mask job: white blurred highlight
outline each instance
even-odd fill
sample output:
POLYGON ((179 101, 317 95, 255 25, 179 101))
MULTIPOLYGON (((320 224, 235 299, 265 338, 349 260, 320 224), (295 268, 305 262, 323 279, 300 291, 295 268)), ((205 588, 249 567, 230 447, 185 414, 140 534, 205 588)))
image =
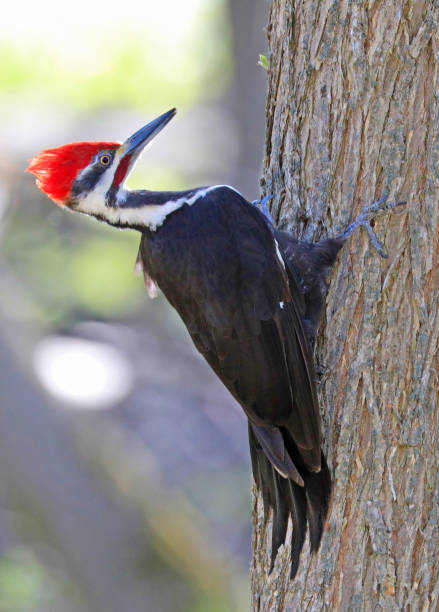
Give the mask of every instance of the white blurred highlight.
POLYGON ((103 409, 108 408, 122 401, 132 389, 134 380, 132 367, 129 361, 120 351, 109 345, 78 338, 59 336, 53 336, 44 339, 38 343, 34 351, 33 360, 36 374, 41 384, 47 391, 58 399, 73 407, 84 409, 103 409))

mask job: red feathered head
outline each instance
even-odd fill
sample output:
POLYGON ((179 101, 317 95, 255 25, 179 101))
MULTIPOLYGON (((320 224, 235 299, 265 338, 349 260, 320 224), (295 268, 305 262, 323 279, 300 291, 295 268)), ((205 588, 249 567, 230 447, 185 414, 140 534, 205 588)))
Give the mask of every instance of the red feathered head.
POLYGON ((56 148, 43 150, 31 160, 26 171, 33 173, 37 178, 37 186, 59 205, 63 205, 67 201, 73 183, 81 170, 88 166, 96 154, 102 150, 113 150, 119 147, 121 143, 113 142, 79 142, 63 145, 56 148))

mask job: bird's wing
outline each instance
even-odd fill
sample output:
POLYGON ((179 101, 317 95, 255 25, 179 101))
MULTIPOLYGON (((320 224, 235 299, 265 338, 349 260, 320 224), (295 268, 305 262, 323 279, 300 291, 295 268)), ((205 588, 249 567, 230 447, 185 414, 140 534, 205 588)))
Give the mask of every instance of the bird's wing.
POLYGON ((254 478, 263 498, 265 510, 273 508, 272 549, 272 568, 279 547, 285 540, 290 515, 292 520, 291 575, 296 573, 308 522, 311 550, 318 550, 328 509, 331 479, 320 445, 320 419, 314 381, 312 357, 302 323, 304 304, 297 280, 285 266, 276 246, 272 227, 257 209, 232 191, 224 189, 213 198, 177 210, 156 233, 142 237, 141 252, 144 267, 182 317, 196 346, 247 414, 249 422, 249 440, 254 478))
MULTIPOLYGON (((293 278, 288 276, 271 227, 261 212, 234 192, 225 188, 223 194, 216 193, 215 199, 176 211, 167 222, 168 235, 162 247, 159 236, 155 237, 155 248, 160 250, 160 266, 149 271, 184 321, 197 348, 241 405, 254 426, 266 429, 264 435, 256 433, 259 439, 264 438, 265 448, 272 447, 271 460, 278 454, 279 433, 270 433, 273 427, 281 430, 283 439, 291 439, 299 453, 299 459, 308 470, 318 471, 320 467, 320 420, 314 382, 312 359, 300 316, 301 300, 299 288, 293 278), (172 258, 172 264, 165 261, 167 256, 172 258), (171 234, 173 247, 169 247, 171 234)), ((144 253, 149 262, 151 254, 144 253)))

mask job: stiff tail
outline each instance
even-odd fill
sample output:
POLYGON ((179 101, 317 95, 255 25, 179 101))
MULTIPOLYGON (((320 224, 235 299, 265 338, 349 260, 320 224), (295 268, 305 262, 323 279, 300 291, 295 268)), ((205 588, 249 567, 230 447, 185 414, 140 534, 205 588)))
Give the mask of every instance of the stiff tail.
POLYGON ((265 519, 270 507, 273 511, 272 541, 270 573, 272 571, 279 547, 285 542, 289 517, 292 517, 291 566, 291 578, 295 578, 299 565, 299 561, 305 538, 307 522, 309 527, 310 547, 312 552, 318 551, 327 514, 331 487, 330 473, 323 452, 321 472, 317 473, 310 472, 305 469, 299 469, 304 482, 303 487, 290 480, 281 476, 268 460, 249 423, 249 441, 253 473, 256 485, 262 495, 265 519))
POLYGON ((304 477, 307 508, 307 519, 309 528, 311 553, 318 550, 322 536, 328 511, 331 488, 331 477, 323 451, 321 454, 321 469, 319 473, 308 472, 304 477))

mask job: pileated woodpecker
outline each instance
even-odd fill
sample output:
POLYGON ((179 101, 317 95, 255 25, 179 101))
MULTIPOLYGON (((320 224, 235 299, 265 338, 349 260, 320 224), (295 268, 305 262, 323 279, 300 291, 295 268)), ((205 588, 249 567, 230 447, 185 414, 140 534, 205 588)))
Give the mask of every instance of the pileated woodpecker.
POLYGON ((31 161, 28 170, 37 176, 37 186, 59 205, 92 216, 113 226, 138 230, 141 236, 137 265, 143 269, 147 287, 152 291, 157 284, 183 320, 196 347, 247 414, 252 467, 255 481, 263 497, 265 511, 273 509, 271 569, 279 547, 285 542, 288 520, 292 517, 291 576, 296 574, 308 524, 311 551, 318 550, 327 513, 331 488, 330 474, 321 446, 320 416, 315 384, 312 348, 327 287, 327 275, 347 237, 359 225, 365 225, 380 250, 369 223, 373 216, 394 206, 381 200, 367 210, 340 236, 313 244, 298 241, 288 232, 277 230, 260 209, 231 187, 223 185, 204 187, 178 192, 133 191, 124 188, 125 179, 145 145, 174 117, 176 110, 172 109, 142 128, 124 142, 78 142, 42 151, 31 161))

